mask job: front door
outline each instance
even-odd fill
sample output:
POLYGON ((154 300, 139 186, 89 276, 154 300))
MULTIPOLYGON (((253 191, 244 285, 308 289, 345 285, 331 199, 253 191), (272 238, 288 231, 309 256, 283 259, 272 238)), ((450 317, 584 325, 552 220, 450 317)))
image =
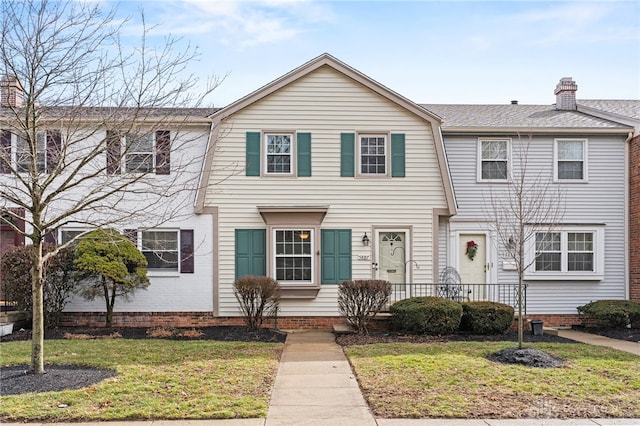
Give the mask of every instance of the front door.
POLYGON ((460 234, 458 246, 459 272, 462 284, 470 286, 464 286, 464 291, 466 294, 461 295, 466 299, 475 300, 483 300, 487 298, 486 285, 486 269, 487 261, 486 238, 485 234, 460 234))
POLYGON ((388 281, 392 283, 406 283, 405 264, 406 251, 405 242, 405 232, 381 232, 379 235, 379 279, 388 281))

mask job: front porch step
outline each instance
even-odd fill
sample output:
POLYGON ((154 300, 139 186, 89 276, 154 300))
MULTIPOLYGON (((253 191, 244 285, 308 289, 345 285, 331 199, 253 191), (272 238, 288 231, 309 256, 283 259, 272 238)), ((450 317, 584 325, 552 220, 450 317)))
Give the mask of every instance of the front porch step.
POLYGON ((333 332, 336 334, 353 334, 356 332, 355 331, 350 325, 346 324, 334 324, 333 327, 333 332))

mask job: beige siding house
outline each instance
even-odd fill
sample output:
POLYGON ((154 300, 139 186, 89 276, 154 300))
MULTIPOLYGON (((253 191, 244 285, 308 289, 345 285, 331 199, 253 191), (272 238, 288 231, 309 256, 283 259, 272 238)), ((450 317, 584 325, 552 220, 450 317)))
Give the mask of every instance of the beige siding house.
POLYGON ((240 314, 231 286, 237 277, 250 274, 273 276, 283 286, 283 296, 279 313, 280 317, 337 317, 337 285, 341 280, 378 278, 400 283, 417 282, 434 282, 438 274, 437 231, 440 219, 455 214, 455 202, 446 162, 438 117, 325 53, 214 114, 212 132, 196 207, 197 212, 213 214, 216 241, 213 254, 214 274, 214 316, 236 316, 240 314))

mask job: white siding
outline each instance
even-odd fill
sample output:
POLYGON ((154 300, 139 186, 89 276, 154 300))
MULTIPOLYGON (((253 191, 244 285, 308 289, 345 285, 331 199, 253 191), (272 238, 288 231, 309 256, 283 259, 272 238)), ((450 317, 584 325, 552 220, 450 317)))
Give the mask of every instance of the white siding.
MULTIPOLYGON (((150 175, 144 178, 153 182, 150 186, 139 185, 140 189, 172 185, 176 192, 169 190, 162 195, 150 193, 123 193, 120 198, 112 197, 102 204, 102 210, 89 210, 76 215, 75 219, 83 217, 95 224, 106 224, 121 231, 125 229, 152 228, 172 230, 194 229, 194 273, 183 274, 175 273, 171 274, 149 271, 150 285, 146 290, 137 291, 128 302, 120 297, 113 308, 117 312, 150 312, 213 311, 213 267, 212 263, 213 231, 213 221, 211 215, 197 215, 193 214, 196 189, 209 134, 209 126, 205 124, 181 129, 173 143, 181 149, 171 153, 172 171, 170 175, 150 175)), ((99 297, 91 302, 75 296, 64 309, 68 312, 105 312, 105 301, 99 297)), ((69 202, 80 199, 93 188, 93 182, 86 182, 85 186, 56 199, 50 206, 48 212, 66 211, 69 202)), ((99 133, 86 140, 88 148, 93 143, 101 143, 105 133, 99 133)), ((0 175, 0 184, 15 185, 13 176, 0 175)), ((105 157, 101 156, 94 161, 101 163, 97 167, 104 167, 105 157)), ((96 187, 102 187, 104 176, 100 175, 96 187)), ((172 131, 171 125, 167 125, 167 129, 172 131)))
MULTIPOLYGON (((358 255, 372 255, 371 248, 362 246, 361 239, 365 231, 371 236, 371 226, 412 227, 412 257, 421 267, 414 271, 414 282, 431 282, 433 251, 431 209, 446 207, 443 185, 438 166, 431 127, 428 123, 328 67, 322 67, 232 116, 221 128, 207 193, 205 205, 219 207, 219 266, 220 315, 235 315, 239 312, 231 287, 234 277, 234 229, 239 228, 265 228, 264 223, 255 206, 260 205, 330 205, 321 228, 352 229, 352 275, 354 279, 371 277, 371 261, 358 261, 358 255), (264 130, 310 132, 312 149, 312 177, 246 177, 244 173, 246 131, 264 130), (371 132, 404 133, 406 138, 406 178, 362 178, 340 177, 340 136, 342 132, 371 132)), ((281 315, 337 315, 337 285, 324 285, 316 298, 311 300, 283 300, 281 315)))
MULTIPOLYGON (((551 314, 575 314, 577 306, 599 299, 625 299, 625 172, 624 138, 620 136, 610 136, 577 134, 569 136, 563 134, 561 138, 574 137, 588 140, 588 183, 553 183, 552 187, 561 187, 566 208, 562 221, 565 224, 605 224, 605 270, 604 279, 600 281, 528 281, 528 313, 551 314)), ((481 224, 490 218, 486 211, 491 208, 488 201, 492 190, 496 194, 500 193, 501 184, 478 183, 476 179, 477 136, 444 135, 445 146, 458 206, 458 214, 451 221, 475 222, 481 224)), ((534 136, 531 142, 527 162, 528 176, 534 176, 540 173, 552 179, 554 162, 553 155, 554 135, 534 136)), ((517 272, 503 270, 501 257, 497 265, 499 282, 517 282, 517 272)), ((510 135, 515 152, 520 141, 516 135, 510 135)), ((515 173, 518 169, 517 154, 513 153, 512 160, 515 173)), ((527 143, 528 135, 522 137, 522 143, 527 143)))

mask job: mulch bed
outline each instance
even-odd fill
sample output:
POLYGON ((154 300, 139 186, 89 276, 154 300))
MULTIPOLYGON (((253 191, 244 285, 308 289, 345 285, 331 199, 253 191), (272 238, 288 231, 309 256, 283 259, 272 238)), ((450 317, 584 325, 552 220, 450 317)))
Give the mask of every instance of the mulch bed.
MULTIPOLYGON (((113 338, 142 339, 157 338, 173 340, 205 340, 228 341, 261 342, 285 342, 287 333, 265 328, 255 331, 250 330, 242 326, 214 326, 212 327, 188 328, 178 328, 160 327, 148 328, 144 327, 110 328, 86 327, 64 327, 45 330, 45 340, 72 338, 80 339, 99 338, 113 338)), ((2 342, 28 340, 32 338, 31 330, 15 330, 11 335, 3 336, 0 340, 2 342)))
MULTIPOLYGON (((337 343, 343 346, 360 345, 364 344, 401 342, 410 343, 426 343, 439 342, 462 341, 507 341, 518 342, 518 333, 514 331, 510 331, 500 335, 474 335, 461 333, 443 336, 406 335, 395 333, 371 333, 367 335, 345 334, 338 335, 336 338, 337 343)), ((533 342, 566 343, 578 343, 572 340, 548 334, 538 335, 534 335, 530 332, 526 331, 523 335, 523 341, 528 343, 533 342)))

